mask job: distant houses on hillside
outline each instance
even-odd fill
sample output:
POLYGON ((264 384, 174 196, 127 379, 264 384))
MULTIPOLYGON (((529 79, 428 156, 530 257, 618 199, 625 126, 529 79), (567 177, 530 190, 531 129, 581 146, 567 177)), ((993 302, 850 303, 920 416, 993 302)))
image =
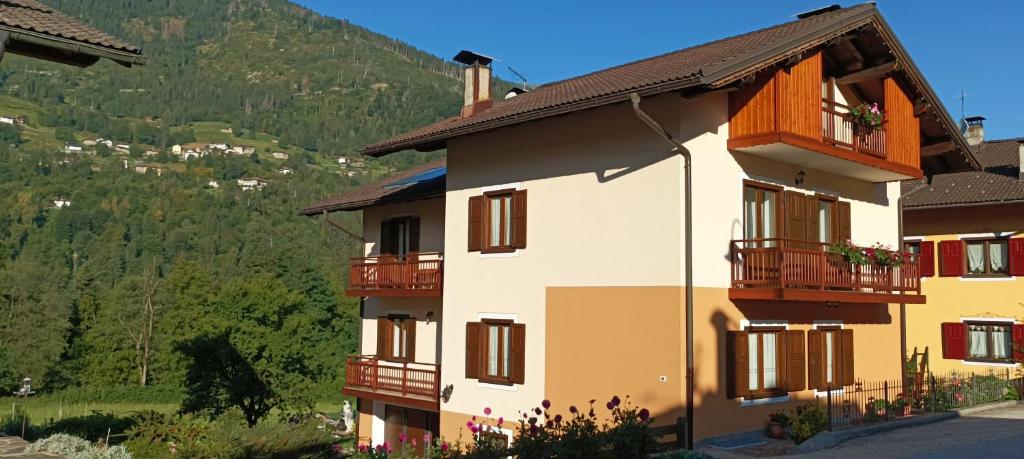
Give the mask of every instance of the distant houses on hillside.
POLYGON ((289 154, 290 153, 277 151, 272 153, 272 157, 275 159, 285 160, 289 159, 289 154))
POLYGON ((71 206, 71 201, 69 198, 63 197, 58 197, 53 200, 53 201, 56 208, 60 209, 71 206))
POLYGON ((240 186, 242 190, 248 191, 257 190, 263 189, 268 183, 267 181, 257 177, 242 177, 237 180, 237 184, 240 186))
POLYGON ((23 126, 25 123, 25 119, 23 116, 13 115, 0 115, 0 123, 4 124, 13 125, 23 126))

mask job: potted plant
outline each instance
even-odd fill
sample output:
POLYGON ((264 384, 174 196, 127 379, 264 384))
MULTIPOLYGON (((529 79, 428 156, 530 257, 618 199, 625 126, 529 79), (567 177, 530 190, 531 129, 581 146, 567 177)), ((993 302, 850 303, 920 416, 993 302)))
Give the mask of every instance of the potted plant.
POLYGON ((848 118, 854 125, 855 132, 859 135, 867 135, 873 131, 882 129, 884 122, 884 113, 879 107, 877 103, 870 104, 864 103, 859 104, 859 105, 852 107, 847 115, 848 118))
POLYGON ((897 416, 907 416, 911 414, 912 410, 912 405, 911 400, 905 398, 901 392, 894 401, 893 404, 897 416))
POLYGON ((769 415, 769 437, 774 438, 781 439, 786 437, 786 428, 789 422, 789 417, 783 411, 779 410, 769 415))
POLYGON ((868 260, 863 249, 852 244, 850 240, 838 242, 829 246, 828 251, 829 256, 833 261, 837 261, 841 260, 846 263, 858 265, 866 264, 868 260))

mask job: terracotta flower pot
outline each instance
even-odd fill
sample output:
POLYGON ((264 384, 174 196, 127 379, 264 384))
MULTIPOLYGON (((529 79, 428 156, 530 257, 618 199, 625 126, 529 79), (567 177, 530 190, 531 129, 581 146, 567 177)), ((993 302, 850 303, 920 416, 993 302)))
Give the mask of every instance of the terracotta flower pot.
POLYGON ((769 433, 770 437, 774 438, 779 439, 785 438, 786 435, 784 426, 780 423, 776 422, 769 422, 769 433))

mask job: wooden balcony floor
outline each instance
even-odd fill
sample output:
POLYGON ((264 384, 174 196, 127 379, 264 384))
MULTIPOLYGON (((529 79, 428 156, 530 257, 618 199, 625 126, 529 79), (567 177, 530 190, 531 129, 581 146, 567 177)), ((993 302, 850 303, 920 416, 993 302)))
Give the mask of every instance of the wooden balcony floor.
POLYGON ((926 299, 925 295, 915 294, 888 293, 833 290, 813 290, 794 288, 729 288, 729 296, 731 300, 771 300, 821 302, 850 303, 887 303, 926 304, 926 299))
POLYGON ((412 394, 402 394, 401 391, 394 391, 382 389, 373 390, 372 388, 346 385, 342 390, 343 394, 355 397, 380 401, 390 404, 433 412, 439 412, 439 401, 437 397, 424 396, 412 394))

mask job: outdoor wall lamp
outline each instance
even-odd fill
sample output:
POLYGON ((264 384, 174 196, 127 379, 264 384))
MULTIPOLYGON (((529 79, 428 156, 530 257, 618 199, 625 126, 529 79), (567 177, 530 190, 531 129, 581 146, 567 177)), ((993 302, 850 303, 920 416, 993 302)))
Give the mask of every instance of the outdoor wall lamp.
POLYGON ((801 169, 797 174, 796 176, 795 183, 796 185, 800 185, 804 183, 805 177, 806 176, 805 172, 801 169))

